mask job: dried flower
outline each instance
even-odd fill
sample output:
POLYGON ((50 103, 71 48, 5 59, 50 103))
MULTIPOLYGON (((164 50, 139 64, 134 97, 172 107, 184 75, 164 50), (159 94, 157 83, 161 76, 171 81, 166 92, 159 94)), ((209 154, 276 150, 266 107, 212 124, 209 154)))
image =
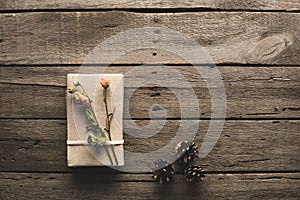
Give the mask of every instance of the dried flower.
POLYGON ((84 104, 84 105, 88 105, 90 103, 89 98, 83 95, 79 92, 75 92, 74 96, 77 103, 84 104))
POLYGON ((172 164, 168 164, 166 161, 162 160, 159 160, 154 163, 155 164, 155 168, 152 170, 153 176, 153 177, 157 182, 162 183, 167 183, 172 181, 175 173, 175 169, 173 168, 172 164))
MULTIPOLYGON (((89 133, 87 140, 88 144, 96 148, 102 146, 104 145, 104 151, 105 150, 109 158, 111 165, 114 165, 112 158, 108 150, 107 146, 105 146, 106 139, 107 139, 105 134, 103 132, 97 120, 92 106, 91 105, 92 101, 89 97, 84 88, 78 81, 73 81, 74 88, 75 87, 80 86, 82 92, 79 92, 75 90, 70 88, 70 90, 69 90, 73 95, 73 97, 77 103, 86 105, 85 108, 86 114, 88 121, 88 125, 87 123, 86 130, 90 132, 89 133)), ((116 155, 113 147, 111 145, 110 147, 113 152, 114 157, 116 162, 116 166, 118 163, 116 155)), ((104 86, 109 87, 109 80, 105 82, 103 82, 104 86)), ((111 115, 107 115, 109 116, 111 120, 111 118, 112 113, 111 115)), ((106 107, 106 112, 107 110, 107 105, 106 107)), ((111 140, 111 138, 108 139, 111 140)))
POLYGON ((75 89, 71 87, 72 88, 69 88, 67 89, 68 93, 73 94, 76 90, 75 89))
POLYGON ((109 78, 105 77, 102 77, 100 83, 103 88, 106 89, 109 87, 110 83, 110 82, 109 78))
POLYGON ((80 85, 79 81, 78 80, 74 80, 73 83, 74 86, 76 87, 80 85))

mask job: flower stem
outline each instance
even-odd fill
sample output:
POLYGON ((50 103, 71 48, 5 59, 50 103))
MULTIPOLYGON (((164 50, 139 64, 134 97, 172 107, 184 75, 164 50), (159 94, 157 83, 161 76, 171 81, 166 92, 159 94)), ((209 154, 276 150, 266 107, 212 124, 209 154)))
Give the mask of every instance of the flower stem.
MULTIPOLYGON (((99 123, 97 119, 94 111, 91 105, 91 102, 92 102, 90 98, 86 92, 84 88, 80 83, 79 85, 81 88, 84 94, 88 99, 90 103, 88 106, 87 104, 89 111, 90 109, 93 119, 93 120, 96 124, 99 132, 100 129, 100 134, 106 134, 104 133, 103 133, 100 127, 99 123)), ((104 148, 106 152, 108 155, 111 165, 113 165, 113 162, 110 154, 106 145, 104 145, 104 148)), ((114 155, 115 157, 115 154, 114 155)))
POLYGON ((107 101, 107 89, 105 88, 103 92, 104 99, 102 100, 104 100, 106 115, 106 127, 108 134, 110 140, 111 140, 110 129, 110 122, 108 110, 107 101))
MULTIPOLYGON (((102 100, 104 100, 106 115, 106 128, 109 138, 110 142, 111 141, 111 137, 110 130, 111 121, 113 114, 114 113, 109 114, 108 112, 107 99, 107 88, 104 88, 103 93, 104 99, 102 100)), ((114 150, 113 146, 111 146, 112 151, 115 159, 116 165, 118 165, 118 162, 117 157, 114 150)))
POLYGON ((104 148, 106 152, 108 155, 111 165, 113 165, 113 162, 107 147, 104 143, 104 148))

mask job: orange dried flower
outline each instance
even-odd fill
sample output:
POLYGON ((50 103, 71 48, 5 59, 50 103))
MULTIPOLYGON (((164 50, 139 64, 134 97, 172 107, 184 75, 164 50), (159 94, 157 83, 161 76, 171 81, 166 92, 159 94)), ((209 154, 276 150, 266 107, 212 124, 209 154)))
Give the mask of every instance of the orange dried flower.
POLYGON ((109 87, 110 83, 110 79, 107 77, 102 77, 100 83, 103 88, 106 89, 109 87))

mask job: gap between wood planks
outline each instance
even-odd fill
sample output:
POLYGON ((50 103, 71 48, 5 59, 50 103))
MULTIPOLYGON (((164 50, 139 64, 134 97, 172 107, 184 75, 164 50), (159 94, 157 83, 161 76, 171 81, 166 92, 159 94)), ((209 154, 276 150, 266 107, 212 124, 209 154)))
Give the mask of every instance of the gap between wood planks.
MULTIPOLYGON (((52 63, 46 64, 47 63, 43 64, 0 64, 0 68, 3 67, 82 67, 80 66, 89 67, 123 67, 121 66, 128 67, 141 66, 141 65, 146 67, 149 66, 149 67, 154 66, 160 65, 160 63, 154 64, 132 63, 134 64, 124 63, 113 63, 108 65, 104 63, 88 64, 67 64, 69 63, 63 64, 50 64, 52 63)), ((210 63, 194 64, 193 65, 189 64, 183 64, 177 63, 179 64, 169 63, 165 63, 164 65, 168 66, 177 67, 186 67, 199 66, 203 66, 207 67, 208 66, 220 68, 221 67, 268 67, 272 68, 281 67, 300 67, 300 62, 298 65, 284 64, 262 64, 260 63, 256 64, 230 63, 226 63, 214 64, 210 63)))
POLYGON ((269 9, 265 10, 245 9, 220 9, 196 7, 194 8, 145 8, 141 9, 135 8, 103 8, 91 9, 87 8, 83 9, 75 9, 77 8, 71 9, 42 9, 26 10, 22 9, 18 10, 0 10, 0 14, 15 13, 23 13, 54 12, 100 12, 121 11, 127 12, 142 13, 174 13, 195 12, 251 12, 258 13, 256 12, 263 13, 300 13, 300 10, 283 10, 277 9, 273 10, 269 9))
MULTIPOLYGON (((30 170, 32 171, 13 170, 7 171, 9 170, 0 170, 0 173, 6 173, 11 174, 15 173, 32 174, 76 174, 80 173, 87 174, 92 174, 99 173, 105 175, 111 175, 118 174, 127 175, 125 174, 131 175, 129 174, 141 175, 152 174, 151 172, 137 173, 124 172, 118 171, 108 167, 87 167, 83 168, 78 167, 80 168, 75 168, 70 171, 62 171, 64 170, 57 171, 53 170, 45 171, 40 171, 30 170)), ((300 170, 285 170, 287 171, 279 170, 259 170, 257 171, 242 170, 238 171, 207 171, 209 172, 204 171, 204 174, 217 175, 250 175, 254 174, 258 175, 273 174, 283 174, 300 173, 300 170)), ((181 175, 183 175, 183 172, 176 171, 176 174, 181 175)))
MULTIPOLYGON (((129 120, 142 120, 146 121, 151 120, 170 120, 168 121, 177 120, 201 120, 205 121, 214 120, 218 121, 223 119, 227 121, 243 121, 247 120, 248 121, 252 121, 273 120, 273 123, 277 123, 278 121, 291 120, 300 120, 300 118, 123 118, 124 121, 129 120)), ((46 121, 57 120, 66 120, 66 118, 1 118, 0 116, 0 120, 42 120, 46 121)))
POLYGON ((13 0, 11 1, 4 1, 0 3, 0 7, 4 10, 34 10, 47 9, 51 10, 58 9, 78 9, 76 10, 85 9, 133 9, 137 10, 162 9, 185 9, 228 10, 255 10, 259 11, 268 10, 272 11, 275 10, 286 11, 299 10, 300 3, 296 0, 284 0, 286 1, 276 0, 269 1, 261 0, 241 0, 230 0, 225 1, 221 0, 215 0, 205 1, 201 0, 179 1, 166 0, 162 1, 160 0, 156 0, 132 1, 125 0, 111 1, 103 1, 89 0, 91 1, 74 0, 70 1, 62 0, 58 2, 51 2, 23 0, 13 0))

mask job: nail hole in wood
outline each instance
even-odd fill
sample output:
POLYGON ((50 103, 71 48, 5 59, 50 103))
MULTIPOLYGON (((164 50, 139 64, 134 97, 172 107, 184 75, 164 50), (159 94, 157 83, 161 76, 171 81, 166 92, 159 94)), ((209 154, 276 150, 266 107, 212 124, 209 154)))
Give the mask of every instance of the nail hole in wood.
POLYGON ((159 19, 158 18, 154 18, 154 22, 157 23, 159 22, 159 19))
POLYGON ((161 96, 161 94, 157 92, 158 93, 151 94, 150 97, 156 97, 161 96))

